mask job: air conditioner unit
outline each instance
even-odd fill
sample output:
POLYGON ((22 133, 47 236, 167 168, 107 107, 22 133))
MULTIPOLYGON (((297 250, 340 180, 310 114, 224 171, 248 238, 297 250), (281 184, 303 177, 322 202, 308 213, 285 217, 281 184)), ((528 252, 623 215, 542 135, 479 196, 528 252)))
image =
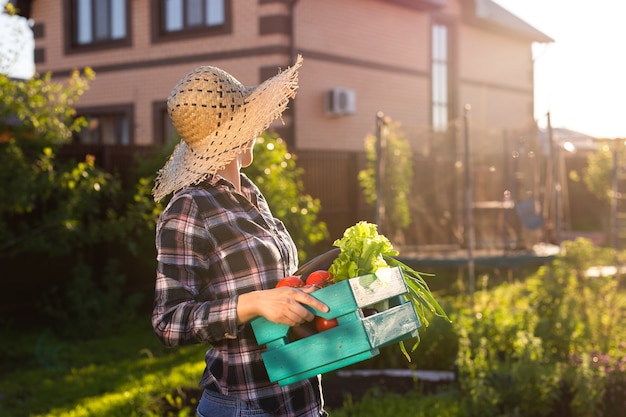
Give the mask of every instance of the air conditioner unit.
POLYGON ((356 111, 356 94, 353 89, 343 88, 333 88, 327 92, 325 99, 325 111, 327 115, 339 116, 341 115, 354 114, 356 111))

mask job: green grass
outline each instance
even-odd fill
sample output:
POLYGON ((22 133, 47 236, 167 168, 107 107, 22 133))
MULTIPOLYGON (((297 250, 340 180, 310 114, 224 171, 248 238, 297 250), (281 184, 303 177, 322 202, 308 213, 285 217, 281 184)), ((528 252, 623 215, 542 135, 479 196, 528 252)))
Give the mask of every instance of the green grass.
MULTIPOLYGON (((0 382, 0 415, 13 417, 58 416, 122 417, 160 415, 158 408, 162 399, 182 388, 197 388, 197 383, 204 367, 203 359, 206 346, 196 346, 172 349, 164 348, 152 333, 149 323, 136 323, 120 330, 117 335, 96 340, 68 342, 59 340, 47 331, 32 335, 12 336, 5 340, 12 340, 11 348, 3 348, 1 369, 3 376, 0 382)), ((176 397, 169 400, 175 403, 176 397)))
POLYGON ((463 415, 462 410, 464 406, 456 392, 452 391, 430 395, 426 395, 416 392, 403 395, 388 393, 384 393, 374 390, 364 396, 361 401, 353 402, 348 398, 344 403, 342 409, 329 411, 330 417, 387 417, 391 416, 430 417, 458 417, 463 415))
MULTIPOLYGON (((204 367, 204 354, 207 346, 194 346, 170 349, 163 347, 153 334, 148 322, 130 324, 113 335, 91 340, 68 341, 59 339, 51 331, 39 331, 3 334, 2 340, 12 341, 0 348, 1 359, 0 364, 0 416, 23 417, 124 417, 186 416, 195 415, 195 402, 199 393, 197 385, 204 367)), ((382 394, 375 390, 358 402, 347 399, 342 409, 330 410, 332 417, 405 415, 426 416, 457 416, 454 412, 455 403, 421 395, 417 393, 405 396, 382 394), (432 404, 424 408, 421 404, 432 404)))

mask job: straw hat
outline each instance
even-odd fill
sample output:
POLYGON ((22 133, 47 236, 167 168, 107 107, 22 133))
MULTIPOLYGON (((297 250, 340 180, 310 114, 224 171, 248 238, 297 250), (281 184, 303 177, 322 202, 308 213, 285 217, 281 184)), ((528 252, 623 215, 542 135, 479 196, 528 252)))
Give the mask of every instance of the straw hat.
POLYGON ((153 190, 153 196, 156 202, 171 193, 190 185, 197 184, 221 169, 234 159, 238 153, 245 151, 250 142, 265 130, 286 109, 289 99, 294 97, 297 89, 298 68, 302 65, 302 57, 298 55, 296 63, 291 67, 255 87, 246 87, 228 73, 216 67, 206 66, 199 67, 187 75, 174 87, 167 101, 167 109, 174 126, 182 138, 165 165, 158 173, 153 190))

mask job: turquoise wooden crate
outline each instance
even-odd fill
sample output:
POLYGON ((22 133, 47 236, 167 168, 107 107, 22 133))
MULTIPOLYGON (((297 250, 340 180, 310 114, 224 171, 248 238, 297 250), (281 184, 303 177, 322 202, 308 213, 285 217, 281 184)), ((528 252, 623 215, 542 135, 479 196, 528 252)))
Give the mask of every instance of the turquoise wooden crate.
POLYGON ((258 344, 266 344, 267 350, 262 355, 270 380, 285 385, 344 367, 370 358, 379 354, 379 348, 416 336, 421 324, 412 303, 404 301, 407 290, 400 268, 388 268, 377 271, 376 275, 370 274, 345 280, 316 291, 311 294, 329 306, 329 311, 325 313, 315 310, 314 313, 327 319, 337 319, 338 326, 325 331, 294 341, 289 340, 289 326, 273 323, 261 317, 255 319, 251 322, 258 344), (376 306, 378 313, 367 317, 363 315, 363 308, 376 306))

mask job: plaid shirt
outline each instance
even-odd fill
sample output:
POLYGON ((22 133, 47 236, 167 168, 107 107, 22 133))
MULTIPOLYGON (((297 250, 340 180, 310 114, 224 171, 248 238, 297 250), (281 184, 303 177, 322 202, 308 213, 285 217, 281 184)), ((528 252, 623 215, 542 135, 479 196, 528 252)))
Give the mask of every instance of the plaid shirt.
POLYGON ((242 173, 241 177, 242 193, 238 193, 230 183, 217 175, 197 186, 187 188, 175 194, 161 216, 156 230, 157 270, 154 307, 152 321, 155 332, 165 345, 174 346, 196 343, 210 343, 213 347, 206 352, 206 368, 199 386, 246 401, 252 406, 277 416, 325 416, 319 377, 282 387, 270 381, 261 357, 264 347, 258 346, 250 325, 238 326, 236 314, 238 295, 249 292, 274 288, 280 279, 293 273, 297 267, 297 251, 292 239, 281 221, 274 218, 263 196, 255 185, 242 173))

